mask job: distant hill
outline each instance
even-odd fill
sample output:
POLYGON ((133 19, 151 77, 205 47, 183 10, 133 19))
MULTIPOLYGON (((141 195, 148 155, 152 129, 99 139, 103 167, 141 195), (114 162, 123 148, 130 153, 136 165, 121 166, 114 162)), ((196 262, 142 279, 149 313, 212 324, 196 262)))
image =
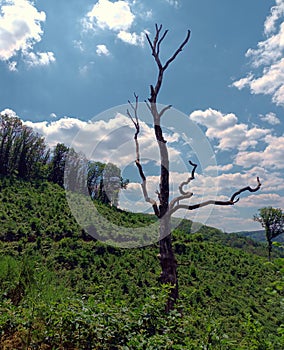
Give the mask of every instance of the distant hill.
MULTIPOLYGON (((256 231, 241 231, 234 234, 236 234, 240 236, 252 239, 259 242, 267 242, 266 240, 265 231, 263 230, 258 230, 256 231)), ((284 243, 284 234, 273 239, 273 241, 284 243)))

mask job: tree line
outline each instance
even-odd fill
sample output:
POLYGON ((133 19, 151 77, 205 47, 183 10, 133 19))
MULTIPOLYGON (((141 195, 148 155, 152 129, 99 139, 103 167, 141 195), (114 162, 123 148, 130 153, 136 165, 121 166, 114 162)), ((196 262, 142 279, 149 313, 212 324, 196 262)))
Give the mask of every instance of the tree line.
POLYGON ((80 183, 79 178, 88 183, 81 183, 82 186, 86 186, 91 197, 104 203, 118 206, 119 189, 126 188, 129 181, 122 178, 120 168, 111 163, 106 164, 101 162, 86 159, 85 156, 68 147, 64 143, 59 143, 52 149, 49 148, 43 136, 36 132, 30 127, 24 124, 18 117, 5 114, 0 114, 0 176, 5 176, 23 179, 28 181, 43 180, 50 181, 64 188, 64 175, 67 156, 72 165, 72 173, 67 175, 74 178, 74 183, 80 183), (82 172, 85 172, 84 177, 82 172))

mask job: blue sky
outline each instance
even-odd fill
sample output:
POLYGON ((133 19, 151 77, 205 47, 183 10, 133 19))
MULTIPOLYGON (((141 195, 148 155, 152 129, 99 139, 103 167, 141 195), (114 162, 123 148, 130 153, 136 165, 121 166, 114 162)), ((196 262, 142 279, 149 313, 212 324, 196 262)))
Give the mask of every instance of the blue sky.
MULTIPOLYGON (((162 48, 161 58, 167 59, 184 39, 187 29, 191 30, 190 42, 167 71, 159 98, 160 104, 171 104, 183 114, 185 126, 189 120, 201 131, 200 137, 208 142, 205 153, 214 157, 214 162, 197 168, 198 175, 191 188, 195 195, 191 202, 216 196, 224 200, 240 187, 256 185, 256 176, 260 177, 263 185, 260 191, 244 198, 234 207, 204 209, 187 217, 230 231, 260 229, 260 225, 250 220, 257 209, 268 205, 284 208, 283 192, 284 154, 283 116, 284 94, 284 0, 217 0, 155 0, 119 0, 54 1, 0 0, 0 70, 2 81, 2 88, 0 92, 0 110, 17 115, 25 122, 44 135, 51 146, 60 141, 80 147, 104 136, 103 147, 97 147, 96 160, 117 162, 123 170, 129 168, 135 157, 131 125, 125 116, 125 107, 115 107, 126 104, 136 91, 142 101, 148 97, 149 85, 155 83, 156 68, 145 37, 146 32, 153 36, 156 22, 169 31, 162 48), (129 138, 124 147, 118 148, 116 128, 124 130, 123 140, 129 138), (111 157, 109 149, 119 148, 120 155, 113 152, 111 157), (128 130, 122 128, 129 124, 128 130)), ((201 150, 186 152, 183 147, 184 139, 176 129, 174 121, 168 124, 168 143, 173 166, 173 196, 179 183, 186 178, 186 162, 189 155, 199 161, 201 150)), ((143 124, 144 128, 141 137, 141 156, 145 158, 145 169, 149 174, 149 190, 154 194, 157 184, 157 174, 154 170, 156 148, 149 125, 143 124)), ((135 195, 142 200, 139 179, 135 177, 121 201, 123 207, 133 209, 135 195)), ((135 210, 147 211, 147 204, 140 202, 135 210)), ((191 139, 196 138, 187 129, 191 139)))

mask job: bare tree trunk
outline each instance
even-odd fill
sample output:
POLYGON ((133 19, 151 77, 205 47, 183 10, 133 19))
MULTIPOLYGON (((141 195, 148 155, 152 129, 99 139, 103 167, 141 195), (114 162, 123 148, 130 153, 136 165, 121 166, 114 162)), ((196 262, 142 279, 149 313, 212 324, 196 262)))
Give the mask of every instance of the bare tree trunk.
POLYGON ((170 217, 167 215, 161 219, 160 228, 160 237, 163 237, 159 243, 160 252, 159 257, 162 272, 161 270, 160 280, 162 284, 166 284, 170 285, 171 289, 166 302, 165 311, 168 312, 173 309, 176 302, 178 298, 178 284, 177 265, 177 261, 175 257, 172 245, 172 240, 170 230, 170 217))
POLYGON ((161 161, 160 180, 160 190, 158 194, 160 203, 159 207, 160 217, 160 239, 159 244, 160 252, 159 256, 161 268, 160 280, 162 284, 168 284, 171 288, 166 303, 165 311, 168 312, 173 309, 178 297, 178 287, 177 264, 172 245, 171 230, 171 226, 170 222, 171 218, 169 214, 169 161, 168 150, 164 139, 162 130, 160 126, 160 121, 157 115, 156 105, 152 105, 152 113, 155 119, 155 133, 159 148, 161 161))
POLYGON ((167 61, 163 64, 160 59, 160 47, 168 32, 167 30, 162 33, 162 25, 158 26, 156 23, 156 34, 152 41, 147 33, 146 36, 156 63, 158 68, 158 75, 156 84, 150 86, 150 97, 146 103, 153 117, 156 140, 158 144, 160 155, 160 188, 157 192, 159 201, 149 197, 147 189, 147 180, 140 162, 140 155, 138 137, 140 130, 138 111, 138 97, 135 93, 135 104, 128 101, 133 111, 134 115, 127 109, 127 113, 134 125, 136 130, 134 137, 136 148, 136 160, 135 162, 142 180, 141 186, 145 201, 152 205, 154 213, 160 221, 160 239, 159 243, 160 251, 159 256, 161 268, 161 274, 160 279, 162 284, 167 284, 171 287, 166 304, 166 313, 173 309, 178 298, 178 287, 177 264, 172 245, 171 230, 170 220, 172 215, 179 209, 192 210, 200 208, 209 205, 233 205, 238 202, 240 194, 247 191, 252 192, 259 191, 261 184, 257 176, 257 185, 254 189, 248 186, 234 192, 230 199, 226 201, 214 200, 208 200, 194 205, 179 204, 179 202, 192 197, 193 193, 184 190, 183 187, 188 184, 194 179, 194 175, 197 165, 189 161, 193 169, 189 178, 181 183, 179 187, 180 195, 173 199, 169 203, 169 161, 168 150, 161 126, 161 119, 165 112, 171 108, 171 104, 158 111, 157 106, 157 98, 162 84, 164 73, 169 66, 176 58, 186 45, 190 37, 190 32, 188 29, 186 37, 179 47, 167 61))

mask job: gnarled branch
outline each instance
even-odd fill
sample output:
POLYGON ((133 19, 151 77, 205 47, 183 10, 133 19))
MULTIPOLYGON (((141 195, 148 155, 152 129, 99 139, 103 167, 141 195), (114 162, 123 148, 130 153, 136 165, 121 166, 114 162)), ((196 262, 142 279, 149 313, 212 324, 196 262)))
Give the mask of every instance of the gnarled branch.
POLYGON ((141 186, 143 194, 145 201, 150 203, 152 206, 155 214, 158 218, 160 215, 159 210, 156 201, 148 196, 147 186, 147 182, 145 174, 144 174, 142 166, 140 162, 140 154, 139 147, 138 136, 140 132, 140 127, 138 115, 138 97, 135 93, 134 95, 135 99, 135 104, 129 101, 128 102, 134 113, 134 117, 133 117, 128 109, 127 110, 127 114, 133 123, 135 127, 136 131, 134 137, 136 148, 136 158, 135 163, 138 169, 140 177, 141 177, 142 181, 141 186))
POLYGON ((259 190, 261 186, 261 184, 258 176, 257 179, 257 185, 254 189, 249 186, 245 187, 237 191, 231 196, 230 200, 226 201, 210 200, 202 202, 197 204, 191 205, 186 205, 180 204, 171 209, 169 214, 171 215, 175 212, 180 209, 192 210, 200 208, 205 206, 212 205, 224 206, 233 205, 238 202, 240 198, 235 198, 242 193, 247 191, 251 192, 255 192, 259 190))
POLYGON ((183 189, 184 186, 189 184, 194 178, 195 180, 195 172, 197 165, 189 160, 189 163, 193 168, 191 172, 191 176, 185 181, 180 184, 179 187, 179 191, 181 194, 181 195, 176 197, 170 202, 169 209, 171 210, 174 208, 175 204, 182 200, 191 198, 193 195, 193 193, 191 192, 185 192, 183 189))

